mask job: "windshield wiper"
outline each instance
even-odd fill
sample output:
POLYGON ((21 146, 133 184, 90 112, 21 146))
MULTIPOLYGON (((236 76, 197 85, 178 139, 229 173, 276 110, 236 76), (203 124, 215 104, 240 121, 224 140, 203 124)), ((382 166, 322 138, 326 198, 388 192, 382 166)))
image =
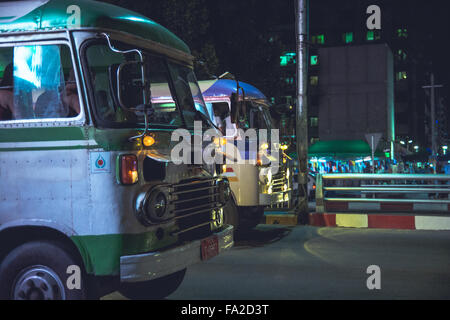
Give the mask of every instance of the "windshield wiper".
POLYGON ((200 117, 203 121, 204 122, 208 123, 211 126, 218 130, 220 129, 205 115, 205 114, 197 109, 195 109, 195 114, 200 116, 200 117))

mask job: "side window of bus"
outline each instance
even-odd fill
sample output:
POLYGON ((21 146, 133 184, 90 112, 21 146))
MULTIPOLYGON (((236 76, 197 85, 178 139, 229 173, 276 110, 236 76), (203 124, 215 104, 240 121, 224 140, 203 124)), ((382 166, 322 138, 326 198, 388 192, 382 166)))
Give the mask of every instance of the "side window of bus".
POLYGON ((0 48, 0 120, 12 120, 13 100, 13 62, 12 64, 13 56, 13 52, 12 48, 0 48))
POLYGON ((79 99, 70 52, 68 47, 64 45, 29 45, 4 48, 0 48, 0 69, 3 73, 0 85, 0 121, 11 120, 44 119, 65 118, 76 117, 80 112, 80 106, 79 99))

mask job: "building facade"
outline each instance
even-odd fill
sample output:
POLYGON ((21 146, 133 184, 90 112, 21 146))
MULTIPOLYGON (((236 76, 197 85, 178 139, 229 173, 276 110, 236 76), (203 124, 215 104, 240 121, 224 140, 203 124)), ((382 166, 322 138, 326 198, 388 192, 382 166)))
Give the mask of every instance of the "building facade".
MULTIPOLYGON (((433 70, 426 42, 426 32, 417 21, 420 8, 427 5, 415 2, 408 6, 404 1, 370 1, 362 0, 336 1, 322 0, 320 1, 310 1, 308 43, 309 58, 308 75, 308 105, 309 139, 310 143, 331 138, 334 127, 325 128, 330 122, 322 117, 330 116, 321 109, 329 98, 324 89, 328 86, 323 76, 331 76, 333 66, 338 67, 345 74, 357 74, 356 70, 365 64, 370 65, 373 59, 366 54, 366 60, 356 52, 365 46, 372 48, 387 47, 392 53, 392 72, 394 116, 394 139, 397 144, 404 144, 405 149, 417 151, 429 150, 431 143, 431 122, 429 92, 421 87, 428 84, 430 74, 433 70), (380 8, 381 18, 380 29, 369 30, 366 23, 369 15, 366 8, 375 4, 380 8), (338 54, 344 48, 354 48, 355 60, 349 60, 342 66, 342 56, 338 54), (337 52, 330 56, 329 52, 337 52)), ((286 40, 285 51, 280 52, 280 88, 275 98, 275 104, 294 103, 296 96, 296 55, 295 38, 290 41, 286 40)), ((436 132, 439 145, 445 145, 448 138, 448 105, 436 89, 436 132)), ((281 39, 286 39, 286 33, 295 34, 295 25, 274 27, 273 34, 281 39)), ((295 125, 290 120, 296 109, 292 107, 292 113, 284 116, 291 125, 289 129, 294 134, 295 125)), ((377 76, 377 67, 367 70, 377 76)), ((349 126, 348 136, 356 130, 349 126)), ((367 101, 363 109, 368 107, 371 103, 367 101)))

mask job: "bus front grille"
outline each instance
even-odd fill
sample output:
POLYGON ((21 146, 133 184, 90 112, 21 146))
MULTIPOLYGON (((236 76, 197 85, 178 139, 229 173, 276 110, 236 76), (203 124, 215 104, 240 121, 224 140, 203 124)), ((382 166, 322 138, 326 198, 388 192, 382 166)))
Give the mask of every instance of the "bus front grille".
POLYGON ((281 171, 279 172, 273 176, 271 186, 272 184, 272 192, 278 192, 285 191, 284 188, 284 186, 288 184, 288 180, 286 179, 285 172, 283 171, 281 171))
POLYGON ((219 187, 217 179, 211 179, 184 181, 183 182, 172 186, 172 199, 171 203, 175 214, 175 219, 177 223, 178 229, 174 234, 178 235, 179 241, 190 241, 206 237, 211 234, 211 225, 213 221, 212 211, 221 207, 222 205, 220 201, 219 187))

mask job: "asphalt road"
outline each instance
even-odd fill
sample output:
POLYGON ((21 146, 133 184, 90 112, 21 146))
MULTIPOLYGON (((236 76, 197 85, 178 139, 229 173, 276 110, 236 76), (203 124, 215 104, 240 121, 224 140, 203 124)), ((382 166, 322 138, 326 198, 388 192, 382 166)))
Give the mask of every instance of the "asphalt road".
MULTIPOLYGON (((182 284, 168 299, 236 299, 240 300, 253 299, 278 299, 282 300, 297 299, 450 299, 450 231, 391 230, 379 229, 323 228, 307 226, 285 227, 277 225, 259 225, 255 230, 236 240, 235 247, 230 251, 207 262, 190 267, 182 284), (368 290, 366 283, 368 278, 367 267, 374 264, 380 267, 381 289, 368 290)), ((108 299, 123 299, 117 292, 108 297, 108 299)))

